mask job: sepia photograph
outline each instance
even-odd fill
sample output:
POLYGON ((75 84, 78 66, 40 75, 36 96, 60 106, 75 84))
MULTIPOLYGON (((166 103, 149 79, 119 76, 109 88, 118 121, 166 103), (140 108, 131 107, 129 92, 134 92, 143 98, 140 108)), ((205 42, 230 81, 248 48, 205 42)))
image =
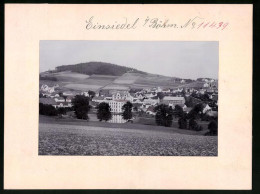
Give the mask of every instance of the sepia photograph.
POLYGON ((219 41, 101 41, 73 40, 41 40, 39 45, 40 49, 39 100, 39 134, 38 155, 116 156, 218 156, 218 82, 219 60, 219 41))

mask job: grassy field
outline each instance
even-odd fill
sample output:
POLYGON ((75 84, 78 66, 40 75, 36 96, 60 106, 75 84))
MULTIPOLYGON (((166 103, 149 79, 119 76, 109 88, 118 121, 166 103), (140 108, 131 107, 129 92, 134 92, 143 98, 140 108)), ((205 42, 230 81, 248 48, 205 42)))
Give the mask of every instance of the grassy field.
POLYGON ((110 155, 117 156, 122 155, 145 156, 217 156, 217 137, 203 136, 193 131, 154 126, 147 127, 146 125, 126 123, 124 124, 120 124, 100 122, 93 122, 81 121, 73 119, 59 119, 40 116, 39 131, 39 155, 110 155))

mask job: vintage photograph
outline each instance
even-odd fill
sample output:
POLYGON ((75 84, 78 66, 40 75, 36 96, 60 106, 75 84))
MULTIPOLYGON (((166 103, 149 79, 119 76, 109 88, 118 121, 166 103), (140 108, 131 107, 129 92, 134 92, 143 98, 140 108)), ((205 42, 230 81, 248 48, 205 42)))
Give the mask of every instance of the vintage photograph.
POLYGON ((219 59, 219 41, 127 41, 41 40, 39 45, 40 49, 39 99, 39 142, 38 155, 119 156, 218 156, 218 81, 219 59))

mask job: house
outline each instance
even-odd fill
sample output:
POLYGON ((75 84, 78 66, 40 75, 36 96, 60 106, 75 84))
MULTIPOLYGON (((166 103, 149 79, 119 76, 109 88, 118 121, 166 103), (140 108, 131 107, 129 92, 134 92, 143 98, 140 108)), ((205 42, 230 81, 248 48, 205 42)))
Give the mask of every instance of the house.
POLYGON ((73 97, 72 96, 68 96, 66 99, 66 102, 72 102, 73 97))
POLYGON ((213 117, 218 117, 218 111, 214 111, 210 110, 211 111, 206 112, 206 115, 213 117))
POLYGON ((52 93, 55 91, 55 86, 53 87, 49 87, 48 85, 44 84, 41 86, 41 90, 45 92, 52 93))
POLYGON ((207 112, 212 110, 212 108, 207 104, 206 104, 202 111, 204 114, 207 112))
POLYGON ((192 109, 192 107, 187 107, 182 110, 186 113, 189 113, 192 109))
POLYGON ((57 104, 55 108, 63 108, 72 107, 72 104, 68 102, 57 102, 57 104))
POLYGON ((209 87, 211 85, 209 83, 205 83, 204 82, 203 87, 209 87))
POLYGON ((146 113, 152 115, 156 115, 156 112, 154 110, 155 107, 153 106, 149 106, 146 111, 146 113))
POLYGON ((161 100, 157 97, 152 98, 144 99, 143 102, 145 104, 153 104, 154 105, 159 103, 160 101, 161 100))
POLYGON ((146 92, 145 97, 150 98, 157 96, 158 95, 154 92, 155 93, 149 92, 151 93, 147 93, 146 92))
POLYGON ((181 83, 185 83, 186 82, 183 78, 180 82, 181 83))
POLYGON ((163 89, 162 92, 165 93, 170 93, 170 89, 168 87, 167 89, 163 89))
POLYGON ((168 105, 172 107, 175 107, 175 105, 180 105, 185 103, 185 101, 184 97, 169 96, 165 96, 162 100, 161 102, 164 104, 168 105))
POLYGON ((105 98, 106 97, 100 96, 96 97, 94 97, 93 96, 92 101, 100 103, 106 101, 105 98))
POLYGON ((161 87, 157 87, 156 92, 155 90, 156 93, 161 92, 162 92, 162 88, 161 87))
POLYGON ((57 103, 56 102, 53 98, 39 98, 39 103, 41 103, 47 105, 51 105, 55 107, 56 107, 57 103))
POLYGON ((81 92, 81 95, 83 95, 87 97, 89 97, 89 92, 87 91, 85 92, 81 92))
POLYGON ((58 97, 54 98, 55 102, 65 102, 65 99, 62 97, 58 97))
POLYGON ((137 97, 135 98, 142 99, 144 98, 144 95, 140 93, 137 93, 135 96, 137 97))
POLYGON ((70 91, 66 91, 62 93, 64 94, 62 95, 67 96, 74 96, 78 94, 75 92, 70 91))

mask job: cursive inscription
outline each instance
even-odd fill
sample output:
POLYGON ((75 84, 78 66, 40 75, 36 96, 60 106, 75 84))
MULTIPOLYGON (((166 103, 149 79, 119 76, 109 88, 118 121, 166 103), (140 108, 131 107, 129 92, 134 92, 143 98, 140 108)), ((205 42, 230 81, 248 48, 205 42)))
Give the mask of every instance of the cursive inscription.
POLYGON ((211 21, 201 17, 195 16, 197 17, 190 18, 183 22, 177 23, 179 22, 171 22, 170 19, 151 18, 147 16, 147 17, 143 19, 139 18, 131 19, 131 20, 125 17, 108 24, 106 24, 99 22, 94 19, 94 16, 91 16, 90 18, 86 20, 86 29, 89 30, 133 30, 139 28, 161 29, 211 29, 224 30, 229 24, 228 22, 220 21, 211 21))

